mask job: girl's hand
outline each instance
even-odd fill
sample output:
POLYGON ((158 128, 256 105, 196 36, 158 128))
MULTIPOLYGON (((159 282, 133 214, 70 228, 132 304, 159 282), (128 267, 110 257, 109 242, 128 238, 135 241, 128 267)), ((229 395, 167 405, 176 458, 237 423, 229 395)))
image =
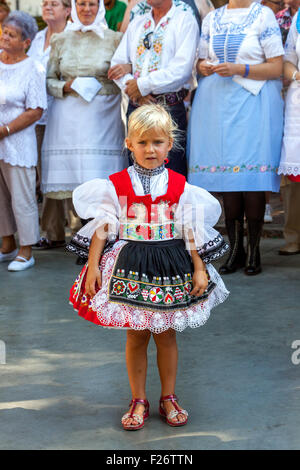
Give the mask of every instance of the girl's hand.
POLYGON ((193 283, 193 288, 190 294, 194 296, 199 297, 203 294, 206 289, 208 285, 208 280, 206 272, 202 270, 195 270, 194 273, 192 281, 193 283))
POLYGON ((213 74, 214 73, 213 68, 214 66, 210 64, 207 63, 206 60, 199 60, 197 64, 197 71, 204 76, 209 76, 213 74))
POLYGON ((86 294, 92 298, 96 293, 96 282, 100 290, 102 283, 102 277, 101 272, 99 268, 93 268, 89 266, 88 269, 86 278, 85 289, 86 294))
POLYGON ((112 80, 116 80, 122 78, 123 76, 132 72, 132 65, 130 64, 118 64, 116 65, 115 65, 108 70, 108 79, 112 80))
POLYGON ((223 77, 229 77, 235 75, 243 75, 245 71, 245 66, 241 64, 235 64, 233 63, 227 62, 225 63, 220 64, 213 66, 212 65, 213 71, 213 72, 223 77))

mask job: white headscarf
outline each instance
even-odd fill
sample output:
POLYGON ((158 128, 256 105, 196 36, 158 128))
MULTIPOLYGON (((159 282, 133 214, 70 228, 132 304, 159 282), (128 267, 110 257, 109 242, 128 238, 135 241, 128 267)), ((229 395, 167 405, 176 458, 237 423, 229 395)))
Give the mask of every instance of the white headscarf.
POLYGON ((105 19, 105 14, 106 12, 103 0, 99 0, 99 7, 98 12, 95 19, 93 23, 89 25, 83 25, 80 21, 77 14, 76 5, 76 1, 72 0, 72 6, 71 15, 73 22, 69 22, 67 29, 69 30, 86 32, 87 31, 93 31, 102 38, 104 37, 104 31, 108 28, 107 23, 105 19))

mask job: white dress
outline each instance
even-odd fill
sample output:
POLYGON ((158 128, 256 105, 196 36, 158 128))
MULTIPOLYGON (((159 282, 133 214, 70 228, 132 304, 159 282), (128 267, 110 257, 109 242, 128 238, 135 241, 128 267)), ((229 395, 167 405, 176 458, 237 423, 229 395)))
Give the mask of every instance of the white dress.
POLYGON ((52 36, 50 58, 48 65, 47 80, 48 91, 54 98, 48 117, 48 121, 42 148, 42 190, 44 194, 51 193, 51 197, 58 197, 61 192, 63 197, 70 196, 72 191, 79 185, 96 177, 107 178, 110 174, 121 170, 127 166, 127 158, 123 153, 125 124, 121 114, 121 95, 118 87, 107 79, 107 73, 112 55, 120 39, 120 34, 110 30, 106 30, 103 40, 93 32, 67 31, 52 36), (102 85, 98 95, 89 103, 77 94, 64 96, 63 91, 63 86, 71 77, 95 77, 102 85))
MULTIPOLYGON (((47 109, 47 101, 45 81, 45 71, 42 65, 38 63, 29 57, 22 61, 15 64, 5 64, 0 61, 0 126, 8 124, 19 116, 28 109, 47 109)), ((35 130, 35 123, 20 131, 15 133, 4 139, 0 140, 0 159, 7 163, 14 166, 16 165, 29 168, 37 165, 37 152, 35 130)))
MULTIPOLYGON (((173 211, 164 212, 170 195, 169 188, 174 191, 174 185, 168 183, 174 178, 166 169, 158 175, 150 177, 150 193, 152 202, 150 222, 144 222, 143 202, 131 205, 137 217, 127 219, 127 208, 123 209, 113 182, 96 179, 77 187, 73 194, 73 202, 76 210, 81 218, 94 218, 77 233, 68 248, 72 252, 79 254, 87 249, 95 231, 108 223, 111 244, 107 246, 101 259, 102 286, 91 300, 85 293, 85 280, 88 266, 87 263, 71 288, 70 302, 81 317, 98 325, 114 328, 148 329, 154 333, 160 333, 170 328, 181 331, 188 327, 194 328, 203 325, 209 317, 211 309, 224 301, 229 294, 221 278, 211 263, 223 255, 229 249, 222 236, 213 228, 220 216, 221 210, 219 202, 205 190, 183 182, 181 196, 173 211), (192 230, 199 255, 206 264, 209 282, 207 289, 201 298, 196 299, 191 296, 193 267, 188 253, 189 247, 186 236, 187 230, 192 230), (169 222, 174 220, 174 229, 168 230, 169 222), (148 233, 154 234, 151 240, 143 237, 148 233), (119 240, 115 239, 119 232, 119 240)), ((127 172, 129 176, 127 187, 132 186, 134 198, 149 197, 145 194, 139 177, 133 166, 121 173, 127 172)))
MULTIPOLYGON (((288 89, 285 102, 285 114, 284 133, 282 147, 281 158, 278 173, 285 175, 291 175, 295 176, 300 175, 300 84, 296 81, 292 81, 288 89)), ((287 39, 285 47, 285 53, 284 60, 290 62, 296 66, 299 71, 300 63, 300 36, 296 25, 299 14, 298 12, 294 17, 292 23, 287 39)))

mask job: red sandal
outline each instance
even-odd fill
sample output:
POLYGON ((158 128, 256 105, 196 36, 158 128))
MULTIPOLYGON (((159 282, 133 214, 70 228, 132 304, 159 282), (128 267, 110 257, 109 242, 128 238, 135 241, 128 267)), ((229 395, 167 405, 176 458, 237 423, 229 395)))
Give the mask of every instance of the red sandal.
POLYGON ((144 423, 149 417, 149 408, 150 406, 148 400, 144 399, 137 399, 139 398, 131 400, 129 407, 133 404, 132 410, 124 415, 123 416, 121 420, 122 424, 124 430, 132 431, 134 430, 138 430, 144 427, 144 423), (138 403, 142 404, 146 407, 144 411, 143 416, 134 413, 135 408, 138 403), (138 424, 136 425, 130 424, 126 425, 122 422, 127 419, 132 418, 138 422, 138 424))
POLYGON ((186 410, 182 409, 179 408, 176 402, 178 401, 177 397, 174 393, 174 395, 170 395, 166 396, 160 398, 159 406, 159 410, 160 416, 166 420, 167 424, 174 427, 182 426, 188 423, 188 413, 186 410), (164 401, 171 401, 175 409, 171 411, 167 414, 162 405, 164 401), (175 418, 180 414, 186 415, 186 419, 183 421, 178 421, 177 423, 169 420, 175 418))

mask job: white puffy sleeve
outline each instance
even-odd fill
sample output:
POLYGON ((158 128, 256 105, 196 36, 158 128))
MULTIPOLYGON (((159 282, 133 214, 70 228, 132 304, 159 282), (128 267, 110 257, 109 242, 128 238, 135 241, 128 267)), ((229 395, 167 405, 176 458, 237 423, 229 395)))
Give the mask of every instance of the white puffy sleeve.
POLYGON ((192 230, 197 250, 200 256, 205 263, 209 263, 219 258, 225 254, 229 248, 222 235, 214 229, 214 228, 220 217, 222 210, 219 201, 207 191, 201 188, 186 183, 184 192, 180 199, 174 215, 176 231, 181 234, 182 238, 185 239, 187 249, 189 249, 188 236, 188 231, 192 230))
POLYGON ((107 243, 115 242, 119 231, 119 214, 120 208, 117 195, 113 183, 107 180, 97 178, 89 181, 77 187, 73 192, 73 203, 76 211, 81 219, 89 220, 89 222, 80 229, 73 237, 71 241, 67 246, 67 250, 83 258, 87 258, 92 237, 97 229, 108 224, 108 232, 107 243))

